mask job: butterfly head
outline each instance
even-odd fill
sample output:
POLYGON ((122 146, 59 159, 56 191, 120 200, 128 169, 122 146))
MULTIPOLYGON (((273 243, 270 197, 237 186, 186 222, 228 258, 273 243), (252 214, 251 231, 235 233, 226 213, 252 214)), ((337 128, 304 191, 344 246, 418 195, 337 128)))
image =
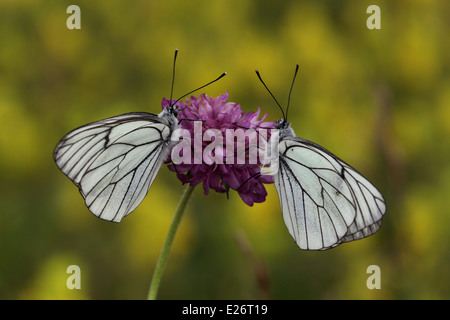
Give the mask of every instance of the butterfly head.
POLYGON ((177 120, 178 112, 178 106, 176 105, 172 105, 172 104, 163 109, 163 111, 157 116, 160 118, 165 119, 168 123, 170 127, 170 128, 174 129, 177 127, 178 123, 178 118, 177 120))
POLYGON ((295 133, 291 126, 289 122, 288 122, 284 119, 280 119, 275 122, 275 126, 274 128, 279 130, 279 138, 280 140, 284 138, 285 137, 295 137, 295 133))
POLYGON ((291 125, 284 119, 280 119, 275 122, 275 128, 279 130, 282 130, 287 128, 291 125))
POLYGON ((178 115, 178 106, 176 105, 169 105, 166 109, 166 111, 170 114, 171 114, 175 117, 179 116, 178 115))

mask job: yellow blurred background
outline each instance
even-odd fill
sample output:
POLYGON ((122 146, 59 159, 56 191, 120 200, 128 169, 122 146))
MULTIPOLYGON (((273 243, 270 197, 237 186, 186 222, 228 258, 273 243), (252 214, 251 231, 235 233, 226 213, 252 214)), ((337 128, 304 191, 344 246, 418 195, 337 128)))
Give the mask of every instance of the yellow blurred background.
POLYGON ((285 106, 295 63, 301 65, 292 96, 289 119, 297 135, 322 145, 362 172, 384 195, 388 208, 380 231, 373 236, 323 252, 300 251, 284 225, 275 188, 270 184, 266 202, 248 208, 236 193, 203 195, 202 187, 197 187, 181 224, 161 285, 159 299, 450 299, 449 263, 450 125, 449 2, 444 0, 378 1, 240 1, 236 0, 200 1, 9 1, 0 2, 0 171, 0 256, 0 299, 145 299, 154 267, 183 187, 173 172, 163 166, 143 204, 119 224, 102 221, 90 214, 76 187, 57 168, 51 155, 57 142, 67 132, 86 123, 132 111, 160 112, 162 97, 169 98, 174 49, 179 48, 174 96, 178 97, 226 72, 228 76, 203 90, 214 97, 229 91, 229 100, 239 103, 244 111, 255 111, 259 105, 271 121, 281 118, 280 112, 253 72, 257 68, 281 104, 285 106), (68 30, 66 7, 74 4, 81 8, 81 30, 68 30), (366 8, 375 3, 381 8, 381 29, 368 30, 366 8), (68 265, 79 265, 81 272, 81 289, 69 290, 66 285, 68 265), (368 290, 366 269, 371 265, 381 267, 381 289, 368 290), (265 287, 257 284, 255 266, 264 279, 265 287))

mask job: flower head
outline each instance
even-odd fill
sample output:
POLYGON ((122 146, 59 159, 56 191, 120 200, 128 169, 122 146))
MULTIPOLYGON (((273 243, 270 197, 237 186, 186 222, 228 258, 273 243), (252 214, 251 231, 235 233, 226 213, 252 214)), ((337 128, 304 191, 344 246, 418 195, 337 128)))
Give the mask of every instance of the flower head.
MULTIPOLYGON (((184 102, 176 102, 179 109, 178 117, 181 126, 188 134, 188 148, 178 153, 186 160, 180 163, 170 158, 171 163, 168 168, 177 173, 177 177, 184 183, 188 183, 192 186, 202 182, 206 196, 210 189, 223 193, 228 193, 230 188, 236 190, 242 199, 247 205, 252 206, 254 202, 258 203, 264 202, 267 194, 263 183, 273 183, 272 176, 260 174, 262 163, 259 157, 251 157, 251 153, 258 150, 257 146, 261 128, 274 128, 274 122, 263 122, 267 115, 258 120, 261 111, 245 113, 241 110, 239 104, 232 102, 228 102, 228 93, 214 98, 203 94, 198 97, 193 96, 184 102)), ((170 105, 170 100, 163 99, 162 104, 163 109, 170 105)))

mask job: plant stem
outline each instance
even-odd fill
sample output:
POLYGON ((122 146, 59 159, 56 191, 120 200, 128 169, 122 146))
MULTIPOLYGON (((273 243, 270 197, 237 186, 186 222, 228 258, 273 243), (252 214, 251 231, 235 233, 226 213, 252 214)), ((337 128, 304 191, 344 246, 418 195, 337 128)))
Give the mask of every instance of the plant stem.
POLYGON ((147 299, 150 300, 155 300, 156 298, 160 282, 165 266, 167 262, 171 247, 177 230, 186 207, 189 199, 195 187, 196 186, 188 186, 185 190, 183 194, 176 210, 165 240, 153 274, 153 277, 150 286, 147 299))

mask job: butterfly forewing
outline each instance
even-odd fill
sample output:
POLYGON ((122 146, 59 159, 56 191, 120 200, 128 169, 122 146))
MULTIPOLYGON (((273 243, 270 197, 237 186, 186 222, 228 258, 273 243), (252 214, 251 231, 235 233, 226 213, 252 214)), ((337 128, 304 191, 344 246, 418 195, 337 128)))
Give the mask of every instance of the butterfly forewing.
POLYGON ((62 171, 78 186, 87 206, 92 213, 103 219, 118 222, 132 211, 140 204, 147 193, 162 163, 173 130, 165 119, 149 113, 129 113, 88 124, 70 132, 58 143, 54 153, 55 162, 62 171))

